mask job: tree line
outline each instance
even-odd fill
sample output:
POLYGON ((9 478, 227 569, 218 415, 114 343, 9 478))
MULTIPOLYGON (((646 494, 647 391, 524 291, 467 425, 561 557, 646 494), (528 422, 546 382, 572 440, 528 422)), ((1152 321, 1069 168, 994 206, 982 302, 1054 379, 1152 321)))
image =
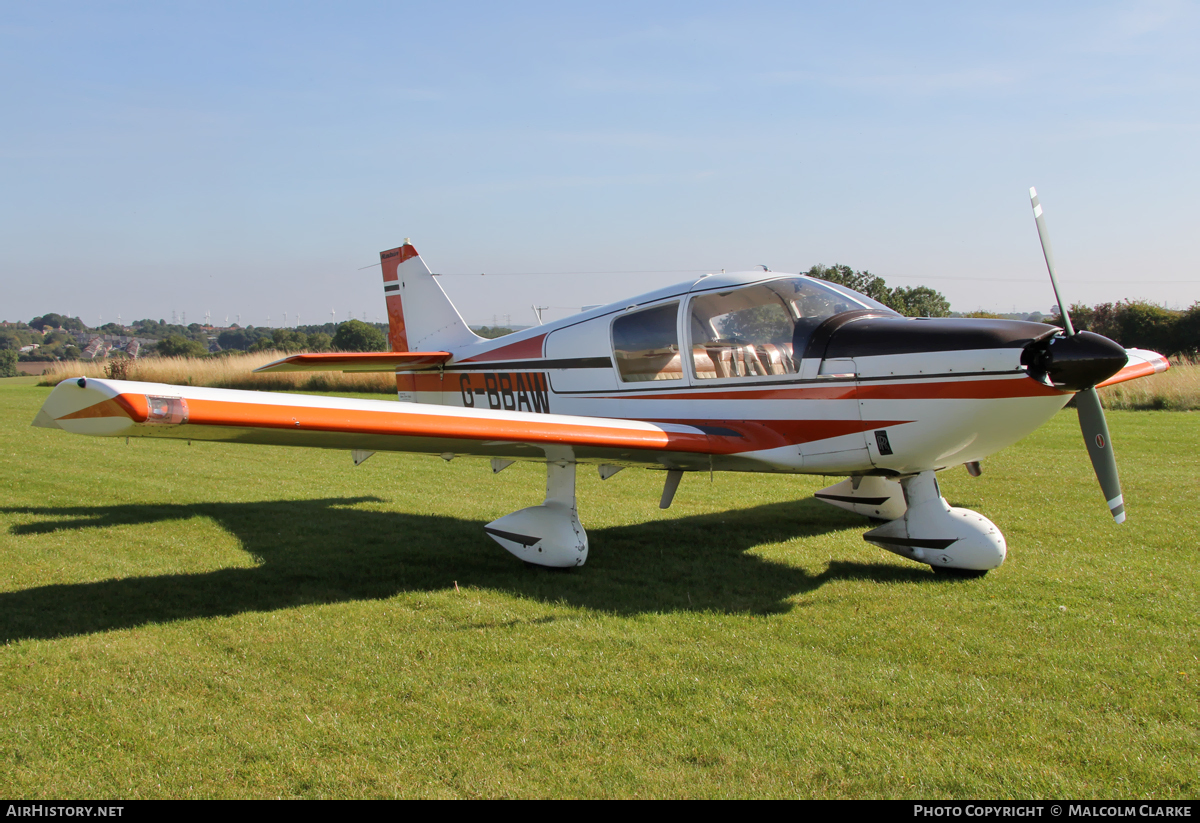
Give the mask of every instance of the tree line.
MULTIPOLYGON (((184 326, 145 318, 123 327, 113 322, 91 330, 79 319, 49 312, 26 323, 5 324, 0 330, 0 377, 15 373, 20 348, 36 343, 40 348, 19 356, 21 360, 76 359, 82 356, 72 331, 135 336, 159 341, 142 349, 142 354, 165 356, 200 356, 210 354, 211 330, 195 323, 184 326)), ((1091 306, 1076 304, 1069 309, 1075 328, 1098 333, 1124 346, 1150 349, 1167 355, 1196 354, 1200 351, 1200 301, 1184 311, 1173 311, 1147 302, 1128 300, 1091 306)), ((290 353, 302 351, 387 351, 385 325, 352 320, 337 324, 329 323, 291 328, 234 327, 215 334, 216 352, 275 350, 290 353)), ((890 288, 882 277, 841 264, 812 266, 805 274, 855 290, 908 317, 949 317, 951 305, 941 293, 926 286, 890 288)), ((513 330, 501 327, 479 329, 483 337, 498 337, 513 330)), ((1046 322, 1063 327, 1061 316, 1045 318, 1046 322)))
POLYGON ((809 276, 846 287, 885 305, 903 315, 911 317, 945 317, 950 315, 950 303, 940 292, 925 286, 890 288, 883 278, 873 274, 866 270, 856 271, 845 265, 837 264, 826 266, 818 264, 811 267, 805 274, 809 276))
MULTIPOLYGON (((1200 301, 1184 311, 1175 311, 1142 301, 1126 300, 1114 303, 1103 303, 1092 306, 1077 304, 1069 308, 1073 326, 1078 330, 1101 334, 1128 348, 1146 348, 1166 355, 1197 354, 1200 350, 1200 301)), ((942 317, 950 314, 949 302, 938 292, 925 286, 889 288, 883 279, 867 271, 855 271, 844 265, 825 266, 817 264, 808 271, 808 275, 844 286, 867 296, 906 316, 942 317)), ((1060 315, 1045 318, 1043 322, 1063 327, 1063 321, 1060 315)), ((976 312, 974 316, 1000 317, 991 313, 976 312)))
POLYGON ((0 329, 0 371, 8 371, 10 358, 13 370, 17 361, 49 361, 77 359, 83 356, 74 332, 96 335, 108 334, 154 340, 152 344, 142 346, 138 356, 201 356, 220 352, 276 350, 285 352, 310 351, 375 351, 387 349, 385 326, 356 320, 291 328, 235 327, 212 334, 213 330, 195 323, 186 326, 147 319, 137 321, 126 326, 111 323, 91 329, 77 319, 49 312, 28 322, 6 323, 0 329), (21 348, 37 345, 32 351, 20 353, 21 348))
MULTIPOLYGON (((253 327, 228 329, 217 335, 216 341, 220 351, 234 351, 253 352, 272 350, 287 353, 306 351, 311 352, 346 351, 350 352, 387 350, 387 340, 382 326, 353 319, 337 324, 290 328, 257 328, 253 327)), ((176 335, 170 335, 155 346, 155 353, 161 356, 198 356, 209 353, 208 345, 176 335)))
MULTIPOLYGON (((1173 311, 1147 302, 1126 300, 1118 303, 1105 303, 1089 306, 1079 304, 1071 305, 1069 311, 1073 327, 1079 331, 1090 331, 1108 337, 1126 348, 1145 348, 1167 355, 1196 355, 1200 350, 1200 301, 1183 311, 1173 311)), ((1063 327, 1062 316, 1049 317, 1046 322, 1063 327)))

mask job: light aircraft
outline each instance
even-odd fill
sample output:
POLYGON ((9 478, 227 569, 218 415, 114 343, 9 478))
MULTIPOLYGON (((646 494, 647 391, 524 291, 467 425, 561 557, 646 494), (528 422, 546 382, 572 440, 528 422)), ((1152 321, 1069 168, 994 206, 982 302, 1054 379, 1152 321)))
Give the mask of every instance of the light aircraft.
MULTIPOLYGON (((33 425, 110 438, 136 436, 346 449, 357 464, 381 450, 490 458, 494 473, 521 459, 546 464, 546 500, 486 524, 485 532, 519 559, 547 567, 574 567, 586 562, 589 541, 576 511, 575 475, 578 464, 594 464, 605 480, 628 466, 662 470, 665 480, 660 506, 669 506, 684 473, 725 471, 846 476, 815 496, 829 503, 883 522, 863 537, 881 547, 946 573, 979 575, 1003 563, 1007 545, 999 529, 981 514, 950 506, 941 495, 935 473, 962 464, 978 475, 980 460, 1030 434, 1076 396, 1081 426, 1106 501, 1117 523, 1124 520, 1124 507, 1108 432, 1095 388, 1166 370, 1161 354, 1123 347, 1097 334, 1075 331, 1064 309, 1064 328, 1011 320, 906 318, 857 292, 805 276, 762 271, 712 274, 490 341, 470 330, 410 241, 381 255, 391 352, 303 354, 280 359, 259 371, 331 370, 396 373, 399 402, 228 390, 84 378, 64 380, 47 398, 33 425)), ((1031 188, 1037 225, 1056 298, 1058 289, 1041 207, 1031 188)))

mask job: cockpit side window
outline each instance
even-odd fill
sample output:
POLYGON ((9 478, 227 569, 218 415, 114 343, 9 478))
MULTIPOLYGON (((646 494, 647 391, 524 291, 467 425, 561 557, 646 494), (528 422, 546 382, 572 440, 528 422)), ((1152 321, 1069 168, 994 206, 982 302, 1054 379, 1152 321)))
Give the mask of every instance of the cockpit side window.
POLYGON ((682 366, 679 352, 677 322, 679 302, 666 304, 621 315, 614 320, 612 330, 614 356, 622 382, 641 382, 683 379, 682 366))
POLYGON ((867 307, 847 295, 808 278, 787 278, 753 285, 725 292, 706 293, 694 297, 690 305, 689 324, 692 362, 698 379, 707 379, 795 374, 809 337, 820 323, 834 314, 867 307))

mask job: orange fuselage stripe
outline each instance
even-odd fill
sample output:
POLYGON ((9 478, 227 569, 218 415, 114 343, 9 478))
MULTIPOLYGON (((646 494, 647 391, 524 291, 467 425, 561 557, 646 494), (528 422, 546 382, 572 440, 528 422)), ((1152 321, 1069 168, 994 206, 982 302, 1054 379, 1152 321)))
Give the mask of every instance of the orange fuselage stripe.
POLYGON ((912 422, 908 420, 781 420, 725 420, 707 419, 702 421, 678 419, 655 419, 648 422, 723 428, 736 432, 747 445, 738 451, 753 451, 797 445, 875 429, 880 429, 912 422))
MULTIPOLYGON (((756 388, 736 388, 707 390, 703 384, 695 384, 691 390, 665 392, 645 391, 612 393, 599 391, 596 396, 606 399, 637 400, 687 400, 701 402, 716 400, 860 400, 989 399, 1051 396, 1065 394, 1029 378, 933 382, 914 382, 885 384, 844 382, 779 388, 764 386, 756 388)), ((457 381, 447 384, 456 374, 451 366, 445 374, 418 376, 418 389, 424 391, 458 391, 457 381)), ((514 372, 539 371, 536 362, 509 369, 514 372)))

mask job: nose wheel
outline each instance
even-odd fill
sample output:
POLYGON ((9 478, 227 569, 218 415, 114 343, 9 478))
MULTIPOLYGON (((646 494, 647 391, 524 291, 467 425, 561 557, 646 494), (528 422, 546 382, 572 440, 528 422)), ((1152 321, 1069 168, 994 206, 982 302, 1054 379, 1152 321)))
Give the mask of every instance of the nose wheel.
POLYGON ((941 496, 934 471, 926 471, 900 480, 907 506, 904 515, 864 534, 864 539, 894 553, 931 566, 935 571, 970 576, 979 576, 1000 565, 1006 557, 1006 542, 1001 532, 990 520, 971 510, 952 507, 941 496))

